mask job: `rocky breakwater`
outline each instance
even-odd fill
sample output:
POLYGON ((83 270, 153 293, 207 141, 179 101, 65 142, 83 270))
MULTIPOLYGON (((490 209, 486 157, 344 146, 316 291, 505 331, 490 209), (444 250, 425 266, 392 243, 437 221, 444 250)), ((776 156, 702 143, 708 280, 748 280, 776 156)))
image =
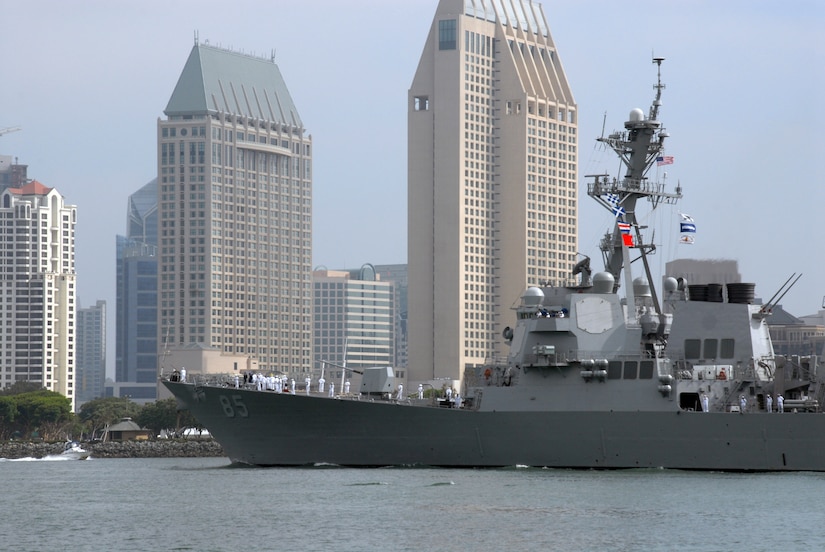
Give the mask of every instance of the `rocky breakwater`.
POLYGON ((171 439, 169 440, 143 441, 132 441, 96 443, 85 448, 91 451, 92 458, 134 458, 185 457, 217 457, 224 456, 223 449, 217 441, 211 440, 191 440, 171 439))
MULTIPOLYGON (((91 458, 163 458, 186 457, 218 457, 225 456, 222 447, 215 440, 187 440, 172 439, 152 441, 115 441, 92 443, 81 443, 82 447, 91 452, 91 458)), ((10 459, 31 458, 42 458, 52 455, 59 455, 63 451, 64 443, 8 441, 0 443, 0 458, 10 459)))

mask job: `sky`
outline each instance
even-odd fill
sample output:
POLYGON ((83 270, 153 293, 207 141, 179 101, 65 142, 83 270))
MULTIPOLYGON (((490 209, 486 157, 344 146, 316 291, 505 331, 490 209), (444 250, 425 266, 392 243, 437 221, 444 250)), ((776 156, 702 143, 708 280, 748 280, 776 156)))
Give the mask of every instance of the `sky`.
MULTIPOLYGON (((406 104, 408 91, 437 6, 437 0, 252 0, 214 1, 7 0, 2 3, 0 126, 23 128, 0 136, 0 152, 30 166, 28 176, 57 189, 78 211, 76 246, 80 306, 107 300, 109 322, 108 373, 114 370, 115 235, 125 233, 127 197, 156 176, 156 128, 195 40, 256 55, 275 58, 313 142, 313 264, 342 269, 372 264, 406 263, 406 104)), ((601 269, 598 240, 611 226, 613 217, 586 195, 586 174, 618 174, 616 156, 595 144, 598 135, 622 128, 632 107, 649 108, 656 76, 653 55, 666 58, 661 70, 665 88, 660 117, 671 136, 665 145, 675 161, 657 176, 682 187, 684 197, 677 206, 659 207, 648 222, 667 225, 656 234, 654 268, 676 258, 736 259, 744 281, 756 282, 756 295, 769 299, 794 272, 803 276, 780 303, 796 317, 818 312, 825 296, 822 211, 825 204, 825 107, 825 3, 818 0, 628 0, 546 0, 541 3, 579 110, 579 248, 601 269), (698 229, 694 246, 678 245, 678 213, 692 215, 698 229)))

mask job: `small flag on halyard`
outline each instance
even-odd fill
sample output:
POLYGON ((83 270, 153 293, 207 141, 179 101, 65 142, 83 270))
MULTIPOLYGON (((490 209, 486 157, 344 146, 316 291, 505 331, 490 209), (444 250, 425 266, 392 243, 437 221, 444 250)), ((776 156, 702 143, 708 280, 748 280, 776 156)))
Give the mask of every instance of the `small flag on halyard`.
POLYGON ((696 231, 696 227, 694 223, 690 222, 681 222, 680 225, 680 232, 685 233, 695 233, 696 231))
POLYGON ((694 237, 689 235, 682 235, 679 240, 681 244, 691 245, 694 244, 694 237))
POLYGON ((657 166, 669 165, 674 163, 674 157, 672 156, 660 156, 658 157, 657 158, 657 166))
POLYGON ((624 246, 633 247, 633 238, 631 234, 631 224, 620 221, 617 224, 621 234, 624 246))
POLYGON ((605 200, 612 208, 613 213, 617 218, 625 215, 626 213, 625 209, 619 205, 620 197, 616 194, 609 193, 605 195, 605 200))
POLYGON ((682 221, 687 222, 694 222, 694 220, 690 215, 682 213, 679 213, 682 219, 682 221))

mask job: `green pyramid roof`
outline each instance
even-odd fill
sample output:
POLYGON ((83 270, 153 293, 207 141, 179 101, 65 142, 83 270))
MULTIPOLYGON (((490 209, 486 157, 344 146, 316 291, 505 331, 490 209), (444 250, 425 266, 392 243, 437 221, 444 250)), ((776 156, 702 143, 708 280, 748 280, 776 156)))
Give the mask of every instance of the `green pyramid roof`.
POLYGON ((302 127, 302 122, 277 65, 272 61, 202 44, 196 44, 192 50, 164 113, 169 117, 215 113, 224 113, 302 127))

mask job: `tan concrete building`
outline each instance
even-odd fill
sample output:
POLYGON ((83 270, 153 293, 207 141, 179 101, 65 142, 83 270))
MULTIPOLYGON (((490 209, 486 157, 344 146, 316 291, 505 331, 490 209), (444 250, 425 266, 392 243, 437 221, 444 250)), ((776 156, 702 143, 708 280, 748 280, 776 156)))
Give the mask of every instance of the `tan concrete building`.
POLYGON ((409 382, 442 378, 458 380, 466 367, 483 364, 487 359, 506 353, 500 331, 514 322, 511 308, 526 286, 567 280, 577 257, 577 108, 541 6, 529 0, 440 0, 408 97, 409 382))
POLYGON ((307 133, 275 61, 195 43, 165 110, 166 118, 158 120, 158 250, 159 264, 158 347, 166 351, 195 343, 233 355, 255 359, 260 370, 282 372, 301 379, 310 369, 312 182, 311 138, 307 133))

